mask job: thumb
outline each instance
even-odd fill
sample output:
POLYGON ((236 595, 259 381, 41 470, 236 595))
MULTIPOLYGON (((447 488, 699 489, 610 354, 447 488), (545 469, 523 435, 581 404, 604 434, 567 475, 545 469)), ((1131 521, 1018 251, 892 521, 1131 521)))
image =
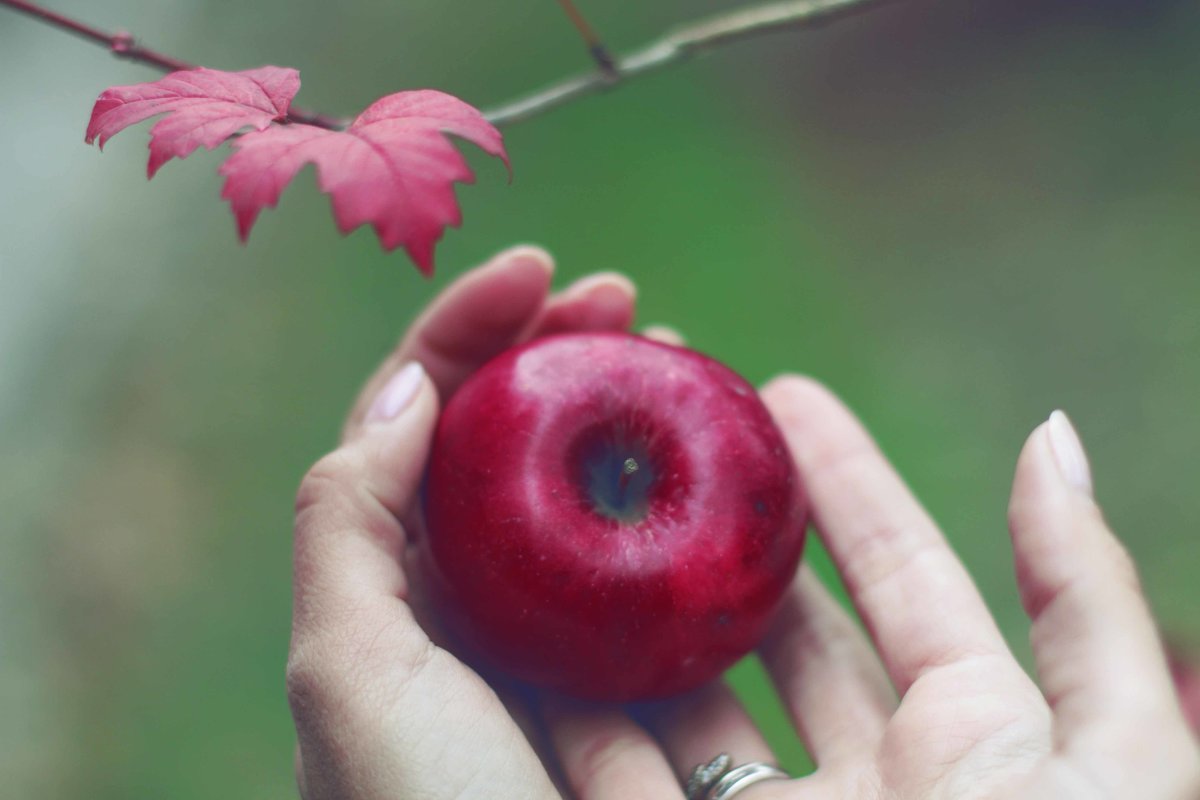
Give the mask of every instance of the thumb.
POLYGON ((396 372, 374 398, 364 418, 363 425, 343 446, 351 452, 350 463, 357 467, 358 477, 369 492, 395 516, 403 518, 413 504, 424 471, 438 410, 438 399, 434 387, 421 363, 413 360, 396 372))
POLYGON ((347 603, 358 604, 370 597, 407 597, 407 585, 401 565, 406 533, 400 521, 410 516, 427 458, 438 409, 437 394, 420 364, 414 361, 395 373, 374 399, 362 426, 339 448, 317 462, 302 480, 296 502, 294 549, 295 626, 299 629, 335 624, 339 612, 347 603))

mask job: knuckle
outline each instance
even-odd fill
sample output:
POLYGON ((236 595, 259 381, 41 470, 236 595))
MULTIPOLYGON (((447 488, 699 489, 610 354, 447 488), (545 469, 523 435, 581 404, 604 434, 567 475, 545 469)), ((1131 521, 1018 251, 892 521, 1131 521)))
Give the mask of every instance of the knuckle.
POLYGON ((1006 510, 1006 520, 1008 529, 1012 535, 1016 535, 1029 528, 1032 516, 1029 501, 1015 491, 1010 497, 1006 510))
POLYGON ((624 772, 626 762, 637 757, 639 749, 639 743, 627 735, 613 732, 597 736, 580 751, 577 786, 581 791, 589 787, 596 787, 608 782, 614 773, 624 772))
POLYGON ((367 607, 346 609, 320 627, 295 634, 285 670, 286 695, 295 721, 301 727, 307 722, 317 724, 332 717, 359 719, 372 716, 372 708, 397 704, 417 686, 422 684, 428 668, 436 665, 439 649, 407 614, 382 617, 367 607))
POLYGON ((917 532, 918 524, 899 520, 885 522, 864 529, 858 539, 848 543, 843 578, 852 597, 876 592, 882 587, 895 581, 912 584, 935 578, 947 568, 946 556, 951 554, 939 539, 920 536, 917 532))
POLYGON ((347 492, 350 486, 354 467, 345 450, 339 449, 322 457, 303 475, 296 493, 295 512, 298 517, 310 509, 347 492))
POLYGON ((329 704, 333 684, 330 671, 312 647, 293 645, 286 665, 285 678, 286 693, 293 716, 298 725, 303 725, 305 721, 313 719, 329 704))
POLYGON ((321 724, 332 717, 345 716, 354 705, 355 695, 360 694, 363 687, 357 685, 360 668, 346 653, 348 644, 327 633, 318 632, 305 634, 293 642, 285 668, 285 684, 288 703, 298 727, 321 724))
POLYGON ((1088 540, 1094 543, 1094 548, 1109 576, 1116 584, 1138 595, 1142 594, 1142 586, 1137 565, 1132 554, 1111 528, 1098 505, 1092 504, 1085 512, 1081 527, 1088 540))
POLYGON ((1108 556, 1115 580, 1121 585, 1135 594, 1142 595, 1142 585, 1138 569, 1135 561, 1130 551, 1114 537, 1109 538, 1108 556))

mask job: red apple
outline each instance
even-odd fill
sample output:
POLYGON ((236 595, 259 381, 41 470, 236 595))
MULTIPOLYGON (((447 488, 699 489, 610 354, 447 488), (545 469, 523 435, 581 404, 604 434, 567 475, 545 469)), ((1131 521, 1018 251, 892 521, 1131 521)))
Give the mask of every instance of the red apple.
POLYGON ((758 643, 799 563, 805 532, 805 500, 782 436, 752 386, 725 366, 699 353, 626 334, 593 333, 550 336, 504 353, 476 373, 451 399, 439 420, 431 458, 425 504, 428 534, 423 553, 438 607, 453 638, 500 669, 531 683, 589 699, 621 701, 667 696, 693 688, 713 679, 758 643))

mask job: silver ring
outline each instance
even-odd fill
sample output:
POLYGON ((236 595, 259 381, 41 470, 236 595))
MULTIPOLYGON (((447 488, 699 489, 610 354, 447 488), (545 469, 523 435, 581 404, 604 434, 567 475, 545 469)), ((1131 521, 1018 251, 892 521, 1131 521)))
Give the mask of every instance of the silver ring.
POLYGON ((728 754, 722 753, 706 764, 697 765, 693 770, 686 786, 686 800, 732 800, 737 793, 750 786, 765 780, 778 779, 789 780, 790 776, 777 768, 763 762, 750 762, 737 766, 732 766, 732 759, 728 754))

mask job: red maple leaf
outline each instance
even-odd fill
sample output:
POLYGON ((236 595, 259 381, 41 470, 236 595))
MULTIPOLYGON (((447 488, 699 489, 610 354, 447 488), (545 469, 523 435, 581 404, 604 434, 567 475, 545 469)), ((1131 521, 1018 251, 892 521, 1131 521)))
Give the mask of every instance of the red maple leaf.
POLYGON ((236 152, 218 170, 227 178, 221 195, 230 202, 244 240, 262 208, 275 206, 284 187, 307 162, 316 164, 319 188, 330 195, 337 224, 344 234, 363 224, 372 224, 384 248, 390 250, 402 244, 423 273, 432 273, 433 248, 447 225, 458 226, 462 218, 453 190, 453 182, 472 182, 474 176, 463 157, 443 133, 451 133, 470 141, 509 164, 500 133, 475 108, 450 95, 431 89, 390 94, 371 105, 344 131, 334 131, 307 125, 276 126, 243 136, 232 144, 236 152))
POLYGON ((434 247, 447 225, 459 226, 462 217, 453 189, 454 182, 471 182, 474 174, 445 134, 461 136, 509 164, 500 133, 474 107, 450 95, 432 90, 399 92, 376 101, 343 132, 287 120, 289 106, 301 83, 296 70, 269 66, 236 73, 201 68, 171 73, 158 81, 108 89, 96 100, 85 139, 102 145, 121 130, 155 115, 169 114, 151 128, 149 177, 173 157, 185 158, 201 146, 212 149, 246 128, 253 129, 233 142, 235 151, 218 170, 226 179, 221 196, 229 201, 244 242, 263 207, 275 207, 285 186, 306 163, 315 163, 320 190, 330 195, 336 222, 344 234, 363 224, 371 224, 386 251, 402 245, 423 273, 432 273, 434 247))
POLYGON ((299 73, 293 69, 267 66, 236 73, 200 68, 172 73, 155 82, 108 88, 100 95, 93 108, 84 141, 89 144, 98 139, 100 148, 114 135, 127 127, 159 114, 170 113, 151 128, 148 177, 152 177, 162 165, 172 157, 185 158, 199 146, 214 149, 236 132, 247 127, 261 130, 286 119, 290 103, 300 86, 299 73))

